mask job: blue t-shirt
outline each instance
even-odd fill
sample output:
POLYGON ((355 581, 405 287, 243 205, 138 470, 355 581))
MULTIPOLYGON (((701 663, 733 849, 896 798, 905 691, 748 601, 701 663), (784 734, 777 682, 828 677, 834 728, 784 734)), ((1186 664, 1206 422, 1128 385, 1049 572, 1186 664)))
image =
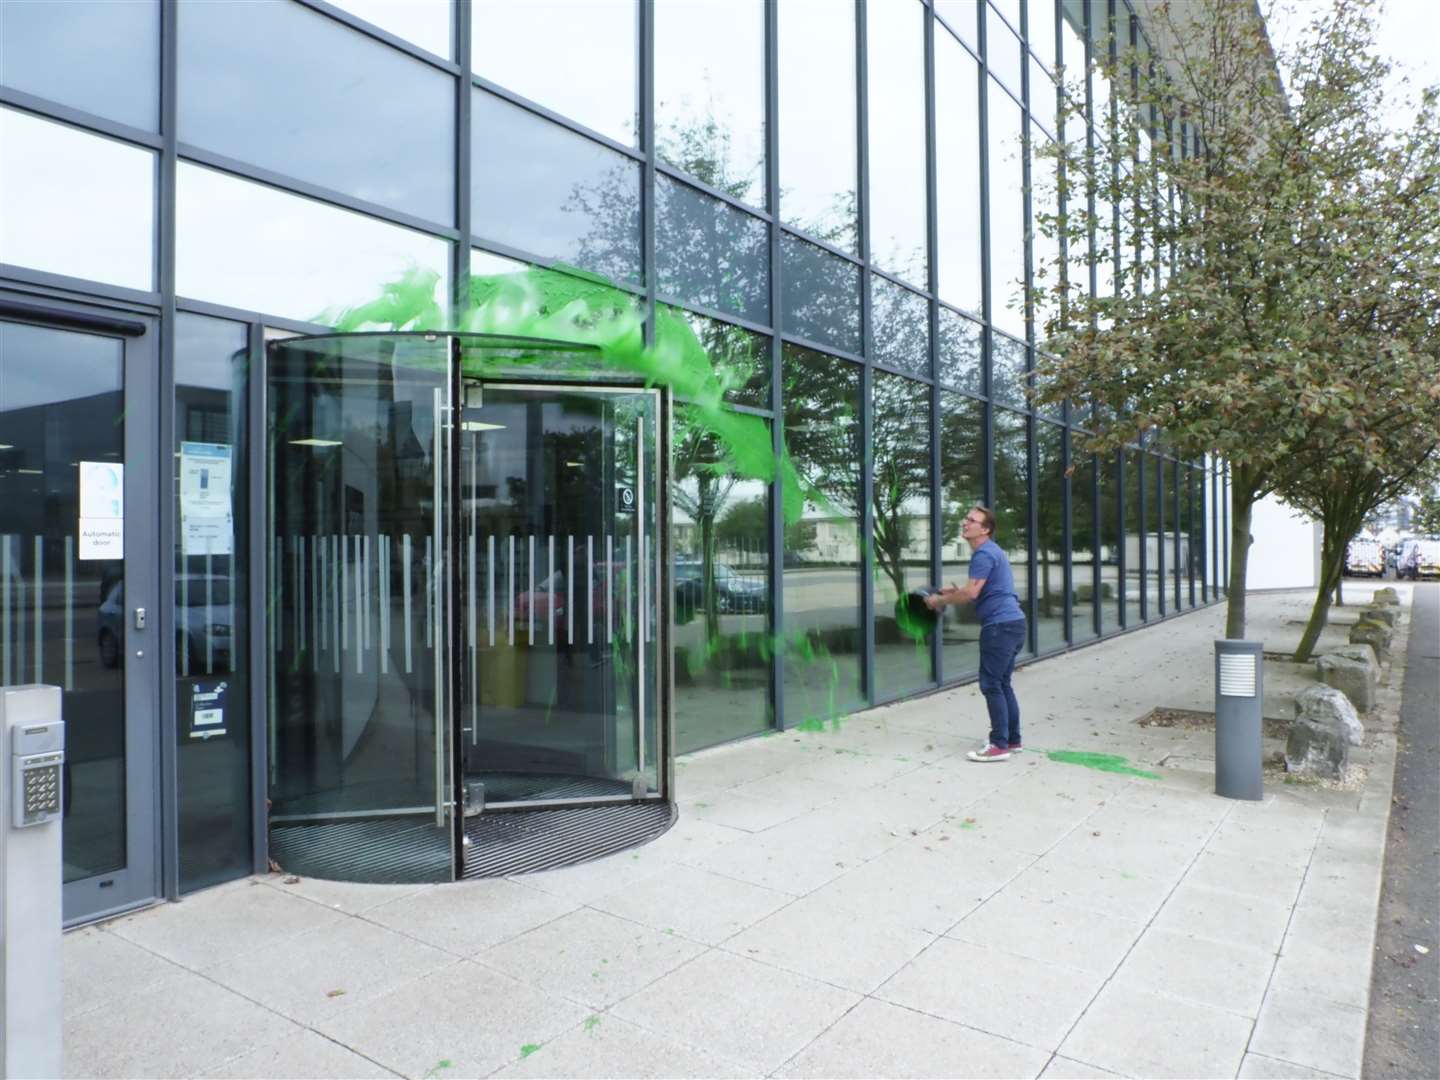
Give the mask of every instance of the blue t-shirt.
POLYGON ((984 580, 985 584, 975 602, 976 613, 983 627, 1023 619, 1024 615, 1015 592, 1012 570, 1004 551, 992 540, 988 540, 973 551, 969 565, 969 579, 984 580))

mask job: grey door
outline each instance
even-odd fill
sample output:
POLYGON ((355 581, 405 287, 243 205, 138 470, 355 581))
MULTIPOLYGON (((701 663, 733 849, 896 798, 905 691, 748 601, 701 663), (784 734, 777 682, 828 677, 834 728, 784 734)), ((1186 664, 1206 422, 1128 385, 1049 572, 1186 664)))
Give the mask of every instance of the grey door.
POLYGON ((7 685, 44 683, 61 686, 66 738, 63 834, 64 918, 71 923, 139 904, 157 895, 159 644, 174 622, 157 609, 157 444, 155 335, 148 320, 70 309, 49 313, 37 306, 0 302, 0 681, 7 685))

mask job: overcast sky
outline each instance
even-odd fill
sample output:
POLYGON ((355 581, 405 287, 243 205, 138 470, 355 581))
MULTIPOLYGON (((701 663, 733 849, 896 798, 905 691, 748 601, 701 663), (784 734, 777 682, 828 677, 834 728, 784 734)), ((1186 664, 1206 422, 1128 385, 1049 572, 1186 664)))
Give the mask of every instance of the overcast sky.
MULTIPOLYGON (((1418 99, 1418 89, 1426 85, 1440 84, 1440 4, 1432 0, 1384 0, 1376 36, 1377 50, 1392 62, 1391 93, 1392 114, 1397 125, 1403 127, 1413 115, 1414 109, 1398 109, 1405 95, 1418 99), (1406 88, 1400 80, 1408 76, 1410 85, 1406 88)), ((1316 14, 1331 9, 1331 0, 1277 0, 1269 21, 1270 36, 1277 50, 1283 50, 1286 44, 1297 41, 1305 26, 1316 14)))

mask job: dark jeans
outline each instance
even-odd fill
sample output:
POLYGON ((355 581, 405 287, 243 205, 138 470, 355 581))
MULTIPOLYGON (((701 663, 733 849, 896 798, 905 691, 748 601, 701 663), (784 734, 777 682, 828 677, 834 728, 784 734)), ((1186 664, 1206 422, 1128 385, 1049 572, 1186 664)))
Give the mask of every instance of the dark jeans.
POLYGON ((1003 748, 1021 744, 1020 711, 1011 683, 1016 657, 1026 641, 1026 623, 1023 619, 983 626, 980 636, 979 688, 986 700, 991 726, 989 741, 993 745, 1003 748))

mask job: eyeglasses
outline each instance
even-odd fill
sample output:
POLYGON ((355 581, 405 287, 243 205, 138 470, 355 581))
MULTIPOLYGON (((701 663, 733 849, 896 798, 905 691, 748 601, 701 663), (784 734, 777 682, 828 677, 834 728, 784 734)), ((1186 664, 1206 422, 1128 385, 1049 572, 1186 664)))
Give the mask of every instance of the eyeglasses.
POLYGON ((962 521, 962 523, 975 524, 984 524, 983 520, 966 516, 962 521))

